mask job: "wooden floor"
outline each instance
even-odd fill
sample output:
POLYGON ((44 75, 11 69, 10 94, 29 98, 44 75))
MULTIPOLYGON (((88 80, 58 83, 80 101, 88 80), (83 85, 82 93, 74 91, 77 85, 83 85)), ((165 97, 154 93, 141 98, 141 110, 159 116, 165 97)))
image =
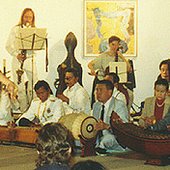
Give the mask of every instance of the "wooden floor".
MULTIPOLYGON (((107 156, 103 157, 99 156, 87 157, 83 158, 79 156, 81 154, 77 153, 77 156, 74 157, 74 161, 76 162, 80 160, 84 160, 89 159, 93 160, 98 161, 104 165, 107 169, 108 170, 112 170, 116 169, 123 170, 142 170, 140 169, 149 170, 168 170, 170 169, 170 165, 168 166, 163 167, 147 165, 144 165, 144 163, 147 158, 147 157, 138 153, 131 151, 124 153, 115 153, 110 156, 107 156)), ((34 170, 35 168, 35 161, 37 158, 37 153, 35 148, 31 148, 18 146, 14 145, 2 145, 1 143, 0 148, 0 170, 34 170)))

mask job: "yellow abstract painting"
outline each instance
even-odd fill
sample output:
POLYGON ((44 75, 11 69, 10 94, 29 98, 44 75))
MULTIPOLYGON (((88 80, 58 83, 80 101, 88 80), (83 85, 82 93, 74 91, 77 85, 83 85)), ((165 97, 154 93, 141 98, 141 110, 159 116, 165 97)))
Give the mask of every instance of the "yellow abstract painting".
POLYGON ((84 15, 84 55, 88 57, 92 56, 96 56, 101 53, 107 50, 108 46, 108 38, 112 36, 113 35, 117 36, 122 40, 126 42, 128 46, 128 51, 124 54, 127 56, 136 56, 137 38, 136 31, 137 23, 137 4, 136 0, 107 0, 103 1, 95 0, 85 0, 84 8, 85 6, 84 15))

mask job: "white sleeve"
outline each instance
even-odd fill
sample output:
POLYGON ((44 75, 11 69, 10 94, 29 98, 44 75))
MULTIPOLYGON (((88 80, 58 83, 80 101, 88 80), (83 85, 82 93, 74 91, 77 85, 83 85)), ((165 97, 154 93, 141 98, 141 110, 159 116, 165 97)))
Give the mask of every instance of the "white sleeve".
POLYGON ((82 89, 78 91, 77 91, 75 99, 76 99, 76 101, 72 101, 72 102, 76 102, 76 110, 79 112, 83 112, 89 115, 90 115, 91 111, 90 100, 90 98, 87 92, 83 89, 82 89))
POLYGON ((116 103, 115 110, 114 111, 118 114, 124 123, 129 121, 127 120, 129 119, 128 116, 128 111, 127 107, 123 101, 119 100, 118 99, 116 103))
POLYGON ((17 126, 18 124, 20 119, 23 118, 29 119, 31 122, 35 117, 35 115, 37 111, 37 103, 33 101, 32 101, 30 106, 28 110, 16 121, 17 126))
POLYGON ((7 114, 11 114, 10 111, 11 107, 10 100, 8 94, 9 93, 3 92, 1 93, 0 106, 0 119, 1 119, 5 120, 3 119, 9 115, 7 114))
POLYGON ((74 111, 72 107, 70 106, 65 102, 63 102, 64 113, 67 115, 68 114, 73 113, 73 111, 74 111))
POLYGON ((124 94, 120 92, 117 97, 117 99, 122 101, 126 104, 125 105, 127 104, 125 95, 124 94))

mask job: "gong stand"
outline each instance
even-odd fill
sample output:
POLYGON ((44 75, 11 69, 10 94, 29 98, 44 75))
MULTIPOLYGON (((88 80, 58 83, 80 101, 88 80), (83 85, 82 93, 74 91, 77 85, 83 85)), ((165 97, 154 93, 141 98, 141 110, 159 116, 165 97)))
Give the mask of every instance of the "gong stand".
POLYGON ((95 126, 97 122, 97 120, 92 116, 88 116, 88 117, 84 119, 81 125, 81 126, 80 130, 81 134, 80 136, 79 134, 80 142, 82 145, 82 150, 81 155, 82 157, 91 156, 95 156, 96 154, 95 150, 96 140, 97 132, 94 127, 95 127, 95 126))
POLYGON ((85 139, 80 135, 79 134, 80 142, 82 145, 81 157, 91 156, 95 156, 96 155, 95 148, 96 142, 96 138, 89 139, 85 139))

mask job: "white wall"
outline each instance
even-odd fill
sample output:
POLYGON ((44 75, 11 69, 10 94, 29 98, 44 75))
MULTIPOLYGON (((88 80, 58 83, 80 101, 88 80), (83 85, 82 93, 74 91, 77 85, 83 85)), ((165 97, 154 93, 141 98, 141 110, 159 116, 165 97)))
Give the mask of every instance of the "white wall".
POLYGON ((170 1, 166 0, 163 1, 159 0, 139 0, 138 7, 138 55, 136 59, 135 60, 136 76, 137 82, 137 87, 135 90, 135 97, 136 101, 140 101, 149 96, 153 94, 153 84, 159 72, 158 66, 161 60, 168 58, 169 58, 170 54, 170 45, 169 40, 170 32, 169 15, 170 1))
MULTIPOLYGON (((31 7, 36 13, 36 25, 39 27, 47 27, 48 31, 49 53, 49 58, 50 64, 48 73, 45 72, 45 52, 43 51, 37 54, 37 63, 39 79, 45 79, 49 81, 54 91, 53 83, 57 74, 56 67, 66 58, 67 52, 64 45, 64 40, 68 32, 72 32, 76 35, 78 42, 75 52, 76 59, 82 64, 83 70, 83 84, 90 94, 93 78, 88 75, 87 63, 93 58, 87 58, 83 56, 83 0, 19 0, 0 0, 0 9, 1 13, 0 18, 0 31, 1 35, 0 48, 0 68, 2 68, 2 61, 5 57, 7 61, 7 69, 10 69, 11 65, 11 56, 5 51, 5 45, 10 29, 18 23, 22 10, 27 7, 31 7)), ((135 99, 136 103, 139 103, 147 97, 153 94, 153 84, 159 72, 158 66, 161 60, 168 58, 170 54, 170 45, 169 41, 170 31, 169 17, 170 1, 168 0, 160 1, 162 0, 139 0, 138 5, 138 52, 137 57, 133 58, 136 71, 135 73, 136 77, 137 87, 134 91, 135 93, 135 99)))

